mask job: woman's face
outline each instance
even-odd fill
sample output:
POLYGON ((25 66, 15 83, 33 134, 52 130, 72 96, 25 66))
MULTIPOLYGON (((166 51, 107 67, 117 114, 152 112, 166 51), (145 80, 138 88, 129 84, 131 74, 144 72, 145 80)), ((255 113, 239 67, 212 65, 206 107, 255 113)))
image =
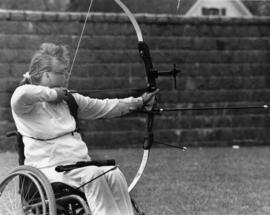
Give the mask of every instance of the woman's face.
POLYGON ((52 70, 49 72, 44 72, 42 77, 40 85, 47 86, 52 88, 57 87, 65 87, 65 86, 68 81, 68 70, 67 66, 63 63, 56 59, 53 59, 52 66, 52 70))

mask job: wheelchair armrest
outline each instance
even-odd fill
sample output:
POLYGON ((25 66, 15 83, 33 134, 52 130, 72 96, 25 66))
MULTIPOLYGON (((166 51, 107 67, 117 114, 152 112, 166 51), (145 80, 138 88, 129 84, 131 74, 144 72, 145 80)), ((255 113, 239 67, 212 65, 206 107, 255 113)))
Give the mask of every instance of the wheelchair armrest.
POLYGON ((70 170, 87 166, 115 166, 116 163, 115 160, 93 160, 91 161, 86 161, 78 162, 74 164, 70 165, 61 165, 56 167, 55 170, 58 172, 70 171, 70 170))

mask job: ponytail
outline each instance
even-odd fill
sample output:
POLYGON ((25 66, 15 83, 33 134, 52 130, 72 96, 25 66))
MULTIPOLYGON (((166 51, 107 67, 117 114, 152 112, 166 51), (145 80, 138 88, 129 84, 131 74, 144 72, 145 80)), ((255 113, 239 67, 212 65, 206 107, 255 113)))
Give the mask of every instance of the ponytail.
POLYGON ((30 84, 32 83, 28 80, 30 79, 24 78, 20 81, 19 86, 30 84))
POLYGON ((19 86, 26 85, 27 84, 31 84, 31 77, 29 73, 30 72, 25 72, 27 73, 23 74, 23 79, 20 81, 19 86))

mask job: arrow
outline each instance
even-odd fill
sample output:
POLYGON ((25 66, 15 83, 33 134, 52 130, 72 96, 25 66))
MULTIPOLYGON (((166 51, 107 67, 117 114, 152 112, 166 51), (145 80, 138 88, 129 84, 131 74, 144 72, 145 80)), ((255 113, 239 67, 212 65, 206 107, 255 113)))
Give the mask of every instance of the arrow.
POLYGON ((186 108, 155 108, 149 111, 147 110, 133 110, 131 109, 132 112, 149 114, 160 114, 164 112, 170 112, 193 111, 197 111, 214 110, 231 110, 248 109, 263 109, 267 110, 269 108, 268 105, 260 105, 256 106, 247 106, 223 107, 210 107, 186 108))

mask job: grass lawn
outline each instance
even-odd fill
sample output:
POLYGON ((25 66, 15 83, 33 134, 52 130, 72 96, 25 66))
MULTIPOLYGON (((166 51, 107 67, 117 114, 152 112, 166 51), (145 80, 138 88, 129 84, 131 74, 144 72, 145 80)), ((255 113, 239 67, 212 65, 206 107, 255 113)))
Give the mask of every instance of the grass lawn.
MULTIPOLYGON (((185 214, 190 215, 194 214, 199 215, 225 215, 229 214, 236 215, 253 215, 270 214, 270 147, 249 147, 240 149, 224 148, 191 148, 184 152, 173 149, 162 148, 152 149, 147 167, 142 178, 134 189, 131 194, 135 199, 139 205, 147 215, 172 215, 185 214)), ((129 182, 134 175, 140 162, 142 151, 141 149, 119 149, 117 150, 95 150, 91 152, 93 158, 115 158, 120 164, 123 171, 127 177, 129 182)), ((4 178, 8 171, 17 165, 17 158, 15 153, 0 153, 0 181, 4 178)))

